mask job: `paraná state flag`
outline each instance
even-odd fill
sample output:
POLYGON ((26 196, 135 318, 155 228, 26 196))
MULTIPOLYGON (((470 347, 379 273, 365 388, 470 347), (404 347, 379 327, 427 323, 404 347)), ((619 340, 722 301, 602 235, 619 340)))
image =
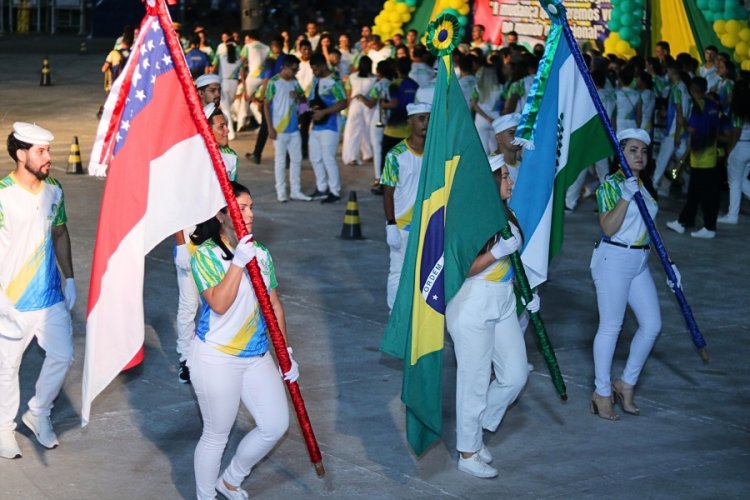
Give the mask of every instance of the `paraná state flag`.
POLYGON ((532 149, 524 150, 522 162, 510 202, 510 206, 518 218, 525 240, 521 255, 530 286, 535 287, 547 280, 549 261, 562 249, 564 214, 565 192, 582 171, 597 161, 614 154, 603 120, 599 115, 567 40, 564 36, 559 15, 564 12, 562 5, 557 5, 558 15, 550 15, 553 22, 545 47, 545 53, 530 91, 516 135, 517 141, 532 149))
POLYGON ((406 407, 406 432, 409 445, 420 456, 442 434, 442 371, 446 305, 462 286, 471 265, 481 249, 507 222, 503 204, 482 145, 448 56, 442 56, 440 60, 412 224, 397 295, 381 346, 383 352, 404 359, 402 399, 406 407))
MULTIPOLYGON (((82 425, 88 424, 92 401, 138 353, 144 342, 144 314, 143 299, 145 255, 164 239, 177 231, 210 218, 226 204, 205 143, 197 128, 175 64, 176 58, 182 58, 180 70, 187 71, 182 51, 168 48, 180 46, 172 27, 165 31, 152 7, 144 19, 125 68, 110 92, 98 130, 89 168, 91 175, 107 175, 101 206, 93 258, 87 314, 85 355, 83 376, 82 425)), ((159 1, 158 8, 167 8, 159 1)))

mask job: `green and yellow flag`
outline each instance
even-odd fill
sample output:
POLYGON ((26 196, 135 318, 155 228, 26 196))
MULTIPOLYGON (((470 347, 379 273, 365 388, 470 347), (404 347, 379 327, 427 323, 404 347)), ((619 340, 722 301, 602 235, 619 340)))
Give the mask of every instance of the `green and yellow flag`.
MULTIPOLYGON (((451 64, 450 55, 440 57, 440 61, 418 190, 409 238, 397 296, 381 347, 382 352, 404 359, 402 399, 406 407, 406 430, 408 443, 416 454, 420 455, 442 435, 442 371, 446 305, 459 290, 473 261, 487 241, 505 225, 507 220, 500 196, 481 143, 451 64)), ((441 37, 439 29, 433 36, 441 37)))

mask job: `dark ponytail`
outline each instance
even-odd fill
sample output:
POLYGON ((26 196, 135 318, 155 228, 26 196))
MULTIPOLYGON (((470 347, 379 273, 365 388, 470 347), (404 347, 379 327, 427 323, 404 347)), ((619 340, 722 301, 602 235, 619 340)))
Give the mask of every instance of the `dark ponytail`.
MULTIPOLYGON (((226 260, 231 260, 234 255, 226 245, 222 238, 222 226, 220 221, 214 216, 206 221, 198 224, 193 232, 190 236, 191 241, 196 245, 199 245, 210 239, 223 251, 222 257, 226 260)), ((250 195, 249 189, 242 184, 232 181, 233 194, 235 198, 244 193, 250 195)), ((225 207, 220 210, 224 215, 228 212, 228 208, 225 207)))

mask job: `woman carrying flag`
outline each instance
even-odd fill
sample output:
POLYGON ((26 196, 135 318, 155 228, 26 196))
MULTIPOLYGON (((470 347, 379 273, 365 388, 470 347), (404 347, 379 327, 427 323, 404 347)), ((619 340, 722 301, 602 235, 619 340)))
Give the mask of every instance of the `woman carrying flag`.
MULTIPOLYGON (((507 410, 525 386, 528 376, 528 369, 525 345, 516 310, 513 269, 508 256, 519 249, 522 239, 514 214, 508 209, 509 223, 514 236, 506 240, 497 234, 486 244, 469 269, 469 276, 446 308, 446 325, 453 341, 457 364, 456 397, 456 428, 459 471, 481 478, 494 478, 499 472, 489 465, 493 457, 483 443, 483 429, 495 432, 507 410), (493 370, 496 378, 490 381, 493 370)), ((502 155, 490 156, 490 163, 504 203, 511 197, 513 183, 502 155)), ((535 294, 533 300, 525 307, 532 312, 539 311, 539 297, 535 294)))
MULTIPOLYGON (((257 259, 281 332, 286 337, 284 310, 279 298, 274 265, 267 247, 252 239, 252 233, 238 241, 226 206, 212 218, 198 225, 190 238, 198 246, 191 260, 192 272, 202 299, 200 319, 188 360, 193 384, 203 419, 203 431, 194 456, 197 499, 214 499, 217 491, 229 499, 249 498, 240 486, 251 470, 275 445, 287 431, 289 420, 286 395, 279 370, 268 352, 267 326, 262 318, 258 302, 245 267, 253 258, 257 259), (247 408, 257 426, 242 439, 228 467, 219 475, 222 456, 241 403, 247 408)), ((253 201, 248 188, 232 181, 233 188, 248 234, 253 230, 253 201)), ((282 376, 286 381, 295 382, 299 375, 298 364, 291 358, 292 350, 288 347, 292 368, 282 376)))
MULTIPOLYGON (((595 388, 591 402, 591 412, 606 420, 619 420, 612 406, 616 396, 625 412, 638 416, 639 410, 633 399, 634 389, 642 369, 661 329, 660 309, 655 285, 648 267, 650 240, 646 226, 633 199, 635 193, 640 192, 653 219, 657 212, 656 194, 647 176, 640 177, 648 162, 650 137, 646 130, 630 128, 620 131, 617 137, 633 176, 626 178, 622 170, 608 177, 596 192, 602 238, 595 246, 591 261, 591 271, 596 291, 599 316, 599 323, 593 345, 595 388), (628 359, 620 379, 611 383, 611 366, 627 305, 633 310, 639 325, 631 343, 628 359)), ((673 264, 679 287, 680 275, 673 264)))

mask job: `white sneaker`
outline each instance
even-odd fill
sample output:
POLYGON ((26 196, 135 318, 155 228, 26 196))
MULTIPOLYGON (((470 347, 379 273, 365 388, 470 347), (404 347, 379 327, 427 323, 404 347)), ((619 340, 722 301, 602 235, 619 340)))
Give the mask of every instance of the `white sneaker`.
POLYGON ((59 442, 53 430, 49 416, 34 415, 28 410, 22 417, 23 423, 31 430, 32 430, 40 444, 48 449, 52 449, 58 446, 59 442))
POLYGON ((679 234, 684 234, 685 232, 685 228, 678 220, 674 220, 666 223, 666 227, 678 233, 679 234))
POLYGON ((457 465, 458 470, 479 478, 492 478, 497 477, 498 471, 480 459, 479 453, 474 453, 470 458, 463 458, 459 453, 458 467, 457 465))
POLYGON ((22 458, 22 454, 15 437, 15 432, 11 429, 6 431, 0 431, 0 457, 10 459, 22 458))
POLYGON ((288 201, 288 198, 286 194, 278 194, 277 197, 277 201, 281 203, 284 203, 288 201))
POLYGON ((699 230, 691 232, 691 237, 703 239, 711 239, 715 238, 716 232, 711 230, 709 230, 704 227, 699 230))
POLYGON ((489 464, 493 461, 493 457, 491 453, 486 447, 483 443, 482 447, 477 454, 482 461, 487 464, 489 464))
POLYGON ((301 192, 294 192, 290 194, 290 198, 293 200, 300 201, 311 201, 312 199, 313 198, 301 192))
POLYGON ((223 479, 223 476, 220 476, 216 482, 215 489, 222 495, 229 500, 248 500, 249 496, 247 492, 239 487, 235 490, 231 490, 227 488, 223 479))
POLYGON ((738 224, 738 218, 729 216, 729 214, 725 214, 717 219, 718 224, 719 223, 726 224, 730 224, 734 225, 738 224))

